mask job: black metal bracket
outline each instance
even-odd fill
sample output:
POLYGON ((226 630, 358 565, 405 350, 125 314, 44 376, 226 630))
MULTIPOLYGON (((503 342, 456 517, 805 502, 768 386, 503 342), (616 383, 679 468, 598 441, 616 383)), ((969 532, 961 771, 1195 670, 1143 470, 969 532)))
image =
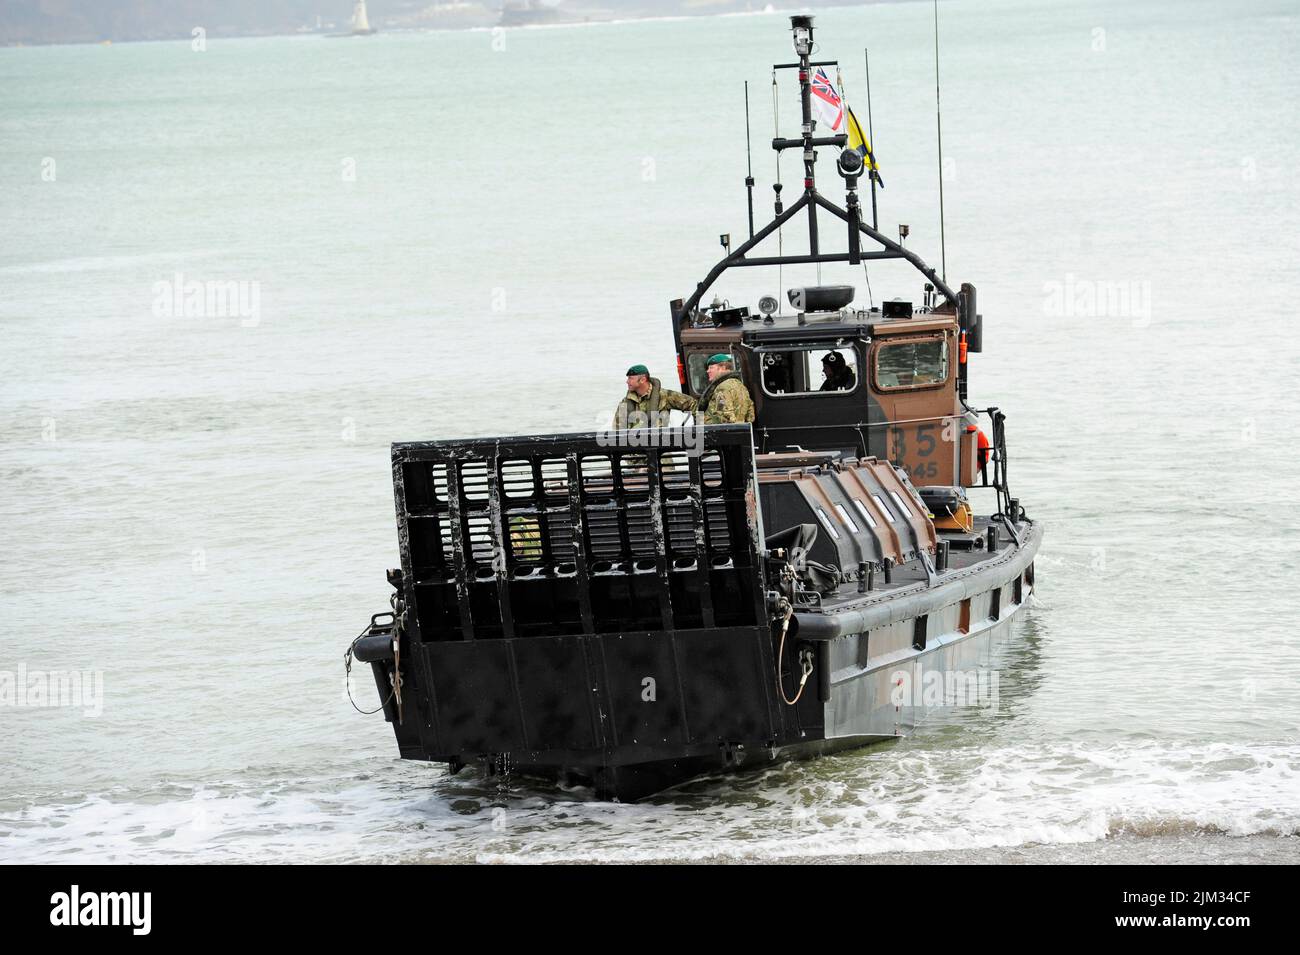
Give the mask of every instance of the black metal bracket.
POLYGON ((959 303, 957 295, 920 256, 866 224, 857 216, 826 199, 814 190, 806 192, 754 235, 717 263, 689 297, 685 299, 675 313, 674 331, 677 344, 680 350, 680 331, 705 294, 725 271, 733 268, 793 264, 847 262, 855 260, 852 248, 855 243, 850 237, 850 252, 749 257, 748 253, 807 207, 819 206, 851 227, 856 223, 858 235, 867 237, 882 247, 877 251, 858 251, 857 260, 903 259, 911 264, 927 278, 955 309, 959 303))

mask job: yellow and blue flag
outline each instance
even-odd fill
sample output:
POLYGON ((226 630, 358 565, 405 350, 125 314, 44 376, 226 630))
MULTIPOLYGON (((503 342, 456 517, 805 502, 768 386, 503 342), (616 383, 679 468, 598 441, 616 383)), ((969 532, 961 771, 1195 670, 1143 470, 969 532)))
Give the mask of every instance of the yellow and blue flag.
POLYGON ((884 185, 883 180, 880 176, 872 148, 852 110, 848 107, 847 111, 848 127, 848 147, 858 151, 863 158, 865 166, 869 169, 871 174, 883 189, 884 185))

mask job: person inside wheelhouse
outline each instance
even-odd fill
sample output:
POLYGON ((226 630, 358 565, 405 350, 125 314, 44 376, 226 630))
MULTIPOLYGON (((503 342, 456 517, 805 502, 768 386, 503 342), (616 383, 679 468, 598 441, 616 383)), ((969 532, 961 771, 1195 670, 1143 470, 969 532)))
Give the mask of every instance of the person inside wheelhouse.
POLYGON ((852 347, 833 349, 820 356, 820 383, 814 370, 818 349, 810 346, 784 351, 765 352, 762 356, 763 390, 772 396, 853 391, 857 382, 857 361, 852 347))
POLYGON ((856 376, 852 368, 850 368, 843 355, 836 351, 831 351, 822 357, 822 372, 824 380, 819 390, 823 392, 836 391, 851 391, 856 383, 856 376))

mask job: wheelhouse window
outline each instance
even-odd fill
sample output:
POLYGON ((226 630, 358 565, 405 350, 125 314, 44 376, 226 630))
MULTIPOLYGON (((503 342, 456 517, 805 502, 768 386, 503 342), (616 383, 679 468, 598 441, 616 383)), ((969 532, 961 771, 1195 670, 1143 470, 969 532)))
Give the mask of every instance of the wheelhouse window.
POLYGON ((812 348, 804 347, 781 351, 763 351, 760 356, 763 390, 768 396, 778 397, 852 392, 856 389, 859 375, 856 353, 852 347, 822 347, 812 348))
POLYGON ((948 377, 948 346, 944 337, 906 340, 893 343, 882 343, 877 346, 875 361, 875 383, 877 388, 883 391, 930 387, 944 383, 948 377))

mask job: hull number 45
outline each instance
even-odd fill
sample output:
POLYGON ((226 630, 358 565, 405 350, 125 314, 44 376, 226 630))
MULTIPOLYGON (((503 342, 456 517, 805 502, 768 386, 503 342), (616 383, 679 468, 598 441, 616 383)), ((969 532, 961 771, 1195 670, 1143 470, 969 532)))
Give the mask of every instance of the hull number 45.
POLYGON ((921 424, 911 429, 900 427, 892 427, 893 452, 892 459, 893 463, 905 469, 913 480, 932 478, 938 477, 939 468, 934 456, 939 443, 936 433, 940 430, 937 424, 921 424))

